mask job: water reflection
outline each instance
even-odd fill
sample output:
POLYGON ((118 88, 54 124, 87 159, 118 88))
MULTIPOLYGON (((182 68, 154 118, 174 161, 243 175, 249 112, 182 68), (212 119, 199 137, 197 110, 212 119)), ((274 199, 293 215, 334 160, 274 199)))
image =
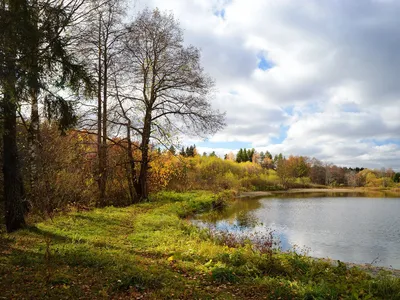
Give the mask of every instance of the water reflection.
POLYGON ((238 213, 237 213, 236 217, 237 225, 239 228, 253 228, 257 225, 258 221, 258 220, 252 212, 246 211, 242 211, 238 213))
POLYGON ((212 225, 218 230, 225 230, 242 234, 266 233, 270 229, 280 238, 282 250, 288 250, 294 246, 311 248, 309 255, 320 257, 326 257, 359 263, 370 263, 374 261, 377 265, 400 268, 400 202, 400 198, 362 197, 358 194, 348 195, 330 195, 318 193, 313 195, 297 194, 287 194, 283 196, 257 199, 241 199, 222 213, 218 215, 214 215, 213 220, 200 220, 205 224, 212 225))

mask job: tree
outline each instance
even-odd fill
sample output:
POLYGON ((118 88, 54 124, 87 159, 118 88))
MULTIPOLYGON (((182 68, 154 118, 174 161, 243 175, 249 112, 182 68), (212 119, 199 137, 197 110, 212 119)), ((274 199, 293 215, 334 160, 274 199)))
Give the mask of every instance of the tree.
POLYGON ((236 161, 240 163, 241 162, 245 162, 252 161, 254 153, 255 153, 255 148, 247 150, 246 148, 242 149, 241 147, 237 154, 236 159, 236 161))
MULTIPOLYGON (((121 47, 120 43, 125 31, 122 23, 122 19, 124 15, 124 5, 123 0, 90 0, 88 5, 90 9, 88 16, 79 28, 79 53, 84 56, 94 78, 97 88, 96 111, 97 119, 96 123, 97 131, 97 172, 96 176, 99 189, 99 194, 98 205, 105 205, 108 171, 107 161, 108 153, 107 143, 108 137, 109 115, 110 98, 116 98, 118 82, 116 73, 121 71, 121 65, 118 58, 121 52, 121 47), (114 78, 114 89, 112 93, 110 91, 113 87, 110 80, 114 78)), ((119 115, 125 122, 127 118, 124 112, 119 115)), ((119 99, 117 99, 116 106, 120 107, 119 99)), ((129 126, 126 122, 124 127, 129 126)))
POLYGON ((315 158, 312 158, 309 163, 310 165, 310 176, 311 182, 322 185, 326 184, 326 171, 323 163, 319 160, 315 158))
POLYGON ((5 216, 6 228, 9 233, 25 226, 23 199, 22 179, 20 171, 20 167, 17 144, 17 114, 19 93, 18 84, 18 71, 17 59, 21 45, 21 37, 23 34, 24 19, 22 17, 22 12, 26 6, 26 3, 1 1, 0 12, 0 21, 2 29, 0 36, 0 84, 2 92, 1 106, 3 121, 2 125, 3 143, 3 164, 4 186, 5 216))
POLYGON ((149 147, 151 139, 163 143, 168 142, 172 132, 177 132, 194 135, 213 134, 224 126, 224 115, 212 109, 210 101, 210 97, 213 85, 213 80, 205 74, 200 64, 200 51, 193 46, 185 47, 183 43, 183 33, 172 14, 162 13, 157 10, 144 10, 127 28, 128 32, 124 40, 124 55, 128 72, 125 78, 130 81, 131 89, 125 98, 129 100, 129 105, 136 107, 132 128, 139 135, 141 156, 139 176, 136 186, 136 190, 140 199, 146 199, 148 195, 147 181, 149 165, 149 147))
POLYGON ((186 152, 184 148, 185 147, 182 147, 179 154, 184 157, 186 157, 186 152))
POLYGON ((248 155, 249 153, 247 149, 245 148, 244 147, 242 154, 242 161, 245 162, 249 161, 249 157, 248 155))
POLYGON ((76 117, 73 111, 73 105, 58 93, 58 89, 63 89, 67 86, 75 91, 79 89, 81 79, 86 80, 86 87, 90 87, 90 79, 80 61, 72 54, 71 43, 74 38, 69 29, 72 25, 79 22, 81 17, 85 14, 83 0, 59 1, 32 0, 34 1, 20 1, 21 5, 25 5, 23 16, 24 36, 20 49, 19 64, 23 72, 19 80, 24 83, 24 90, 22 94, 31 107, 30 120, 28 127, 28 136, 30 156, 29 164, 30 166, 31 198, 35 199, 39 192, 36 188, 38 177, 38 167, 41 150, 39 108, 40 101, 44 104, 46 116, 50 119, 57 119, 62 132, 76 123, 76 117))
POLYGON ((187 157, 193 157, 197 155, 197 153, 196 146, 194 145, 190 145, 192 146, 186 147, 185 154, 184 156, 187 157))
POLYGON ((277 174, 283 187, 286 189, 290 187, 290 185, 293 181, 293 177, 291 173, 292 171, 290 167, 290 163, 286 158, 281 155, 279 155, 276 162, 276 168, 277 174))
POLYGON ((253 160, 254 152, 255 154, 255 149, 253 148, 248 150, 247 151, 247 161, 254 162, 253 160))
POLYGON ((176 150, 174 146, 172 145, 171 145, 168 151, 173 155, 177 154, 176 153, 176 150))
POLYGON ((61 129, 67 129, 75 120, 72 110, 72 105, 52 90, 51 87, 64 88, 66 84, 76 90, 83 78, 90 87, 88 78, 82 65, 78 63, 75 57, 68 52, 70 38, 66 33, 67 27, 76 21, 76 14, 83 4, 83 0, 59 1, 30 1, 26 0, 10 1, 2 0, 0 4, 0 26, 6 30, 1 30, 0 39, 0 84, 3 93, 2 104, 3 123, 4 185, 7 230, 11 232, 20 228, 24 225, 23 206, 24 190, 19 167, 18 148, 16 144, 16 135, 17 115, 21 118, 29 131, 31 151, 31 194, 37 177, 36 160, 38 156, 39 132, 39 114, 38 107, 40 94, 48 117, 57 119, 61 129), (19 107, 25 102, 31 106, 31 118, 29 126, 25 123, 19 107))
POLYGON ((234 156, 233 152, 229 152, 228 154, 225 154, 225 158, 224 159, 226 160, 235 161, 235 154, 234 156))
POLYGON ((261 156, 258 152, 254 151, 253 152, 251 160, 254 163, 260 164, 261 162, 261 156))
POLYGON ((243 152, 242 148, 240 148, 236 156, 236 162, 241 163, 239 162, 243 162, 243 152))
POLYGON ((393 181, 396 183, 399 183, 400 181, 400 173, 398 172, 396 172, 393 177, 393 181))
POLYGON ((308 163, 307 162, 307 158, 302 156, 292 156, 291 154, 287 160, 291 175, 296 178, 300 178, 309 176, 309 170, 310 168, 308 163))

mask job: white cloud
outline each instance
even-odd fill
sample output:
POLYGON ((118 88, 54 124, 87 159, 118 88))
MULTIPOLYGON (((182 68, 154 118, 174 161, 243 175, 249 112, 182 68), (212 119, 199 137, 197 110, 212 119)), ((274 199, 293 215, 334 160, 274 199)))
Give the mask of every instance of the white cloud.
POLYGON ((371 167, 393 167, 400 171, 400 148, 397 144, 400 139, 400 77, 397 72, 400 68, 400 18, 400 1, 317 1, 294 1, 234 0, 230 1, 218 0, 207 1, 197 0, 145 1, 135 1, 137 9, 147 6, 172 11, 179 20, 185 33, 185 42, 202 48, 202 61, 205 69, 217 82, 217 92, 214 103, 215 107, 227 112, 228 127, 209 140, 219 142, 229 141, 250 142, 255 146, 276 153, 309 155, 335 163, 371 167), (274 66, 265 71, 257 68, 260 52, 274 66), (279 136, 282 127, 288 128, 286 139, 278 144, 271 143, 279 136))

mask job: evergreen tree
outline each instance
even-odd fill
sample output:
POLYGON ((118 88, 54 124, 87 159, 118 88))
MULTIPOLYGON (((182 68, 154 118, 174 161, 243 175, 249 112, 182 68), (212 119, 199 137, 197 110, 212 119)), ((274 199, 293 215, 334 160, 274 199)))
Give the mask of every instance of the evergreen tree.
POLYGON ((245 147, 242 152, 242 157, 241 155, 242 159, 242 162, 246 162, 248 157, 247 156, 247 150, 245 147))
POLYGON ((176 150, 174 146, 172 144, 169 149, 169 152, 174 155, 176 154, 176 150))
POLYGON ((28 132, 30 145, 31 193, 35 188, 37 172, 36 159, 39 153, 39 115, 38 106, 39 96, 43 97, 47 116, 52 119, 57 119, 61 130, 65 130, 76 121, 71 104, 60 96, 50 92, 51 88, 55 86, 62 88, 67 86, 77 90, 83 78, 87 84, 87 88, 91 86, 90 80, 81 64, 77 64, 77 60, 68 50, 72 37, 66 31, 76 19, 76 15, 83 4, 83 0, 59 1, 29 1, 25 0, 11 1, 0 0, 0 7, 0 70, 0 87, 2 91, 3 144, 4 197, 6 205, 6 225, 9 232, 19 229, 25 224, 23 213, 23 185, 19 168, 18 149, 16 143, 16 122, 17 112, 22 103, 22 98, 28 99, 31 107, 31 120, 28 132))
POLYGON ((241 163, 239 162, 243 162, 243 152, 242 148, 240 148, 236 156, 236 162, 241 163))
POLYGON ((250 151, 250 148, 247 152, 247 159, 246 161, 254 162, 253 161, 253 156, 255 152, 255 150, 253 147, 250 151))
POLYGON ((400 181, 400 173, 398 172, 394 174, 393 179, 394 182, 399 183, 400 181))
POLYGON ((184 147, 182 147, 180 153, 179 154, 184 157, 186 157, 186 153, 184 147))
POLYGON ((193 146, 193 157, 194 157, 199 154, 198 153, 195 143, 193 146))
POLYGON ((260 158, 261 162, 263 162, 266 156, 265 155, 263 151, 261 151, 260 154, 260 158))
POLYGON ((190 146, 186 148, 186 156, 189 157, 194 157, 195 151, 195 146, 190 146))

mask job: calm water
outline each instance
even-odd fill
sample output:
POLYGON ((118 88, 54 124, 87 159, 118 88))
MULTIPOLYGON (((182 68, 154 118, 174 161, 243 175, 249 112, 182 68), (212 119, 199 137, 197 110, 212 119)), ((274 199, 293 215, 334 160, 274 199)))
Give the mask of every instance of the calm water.
POLYGON ((294 245, 309 250, 308 255, 316 257, 327 257, 337 260, 359 263, 374 263, 374 265, 389 267, 400 269, 400 198, 369 197, 334 195, 323 195, 307 197, 304 193, 303 195, 286 195, 282 197, 237 200, 232 207, 208 220, 197 220, 198 224, 202 226, 215 226, 217 230, 227 230, 238 234, 261 233, 266 232, 267 228, 274 230, 274 234, 280 239, 282 250, 292 249, 294 245))

